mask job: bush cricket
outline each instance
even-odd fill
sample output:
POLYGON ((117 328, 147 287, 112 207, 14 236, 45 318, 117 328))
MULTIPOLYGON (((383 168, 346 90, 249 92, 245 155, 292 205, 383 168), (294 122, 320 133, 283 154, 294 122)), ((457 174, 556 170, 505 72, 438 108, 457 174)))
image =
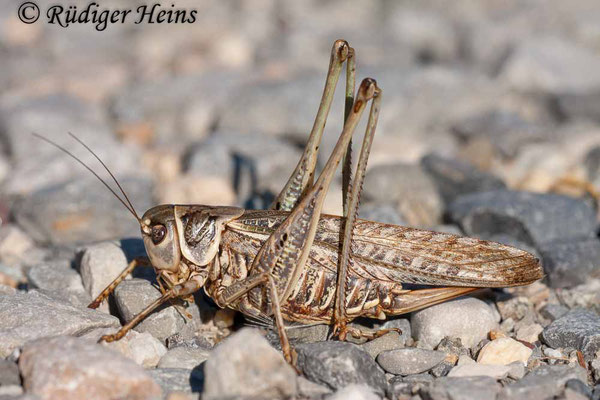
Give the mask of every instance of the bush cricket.
POLYGON ((99 179, 131 213, 139 223, 148 258, 134 260, 88 307, 95 308, 110 295, 118 284, 139 265, 151 265, 155 270, 162 295, 115 333, 100 338, 108 342, 120 339, 134 326, 164 302, 177 298, 188 298, 201 288, 222 308, 232 308, 258 320, 268 321, 276 326, 286 360, 293 364, 293 353, 287 338, 284 320, 305 324, 320 323, 333 325, 333 334, 343 341, 347 335, 374 337, 377 333, 366 333, 347 324, 356 317, 366 317, 380 319, 421 309, 485 287, 506 287, 530 284, 544 276, 539 260, 526 251, 493 242, 357 219, 358 205, 369 153, 377 122, 382 96, 375 80, 366 77, 355 92, 355 51, 342 39, 333 44, 327 78, 319 109, 304 152, 289 180, 269 210, 247 210, 235 207, 192 205, 160 205, 152 208, 139 217, 125 192, 104 163, 82 141, 70 134, 97 158, 117 185, 123 199, 87 165, 56 143, 41 137, 75 158, 99 179), (346 101, 344 125, 336 145, 318 178, 314 180, 318 150, 326 120, 344 63, 346 63, 346 101), (342 216, 322 215, 323 202, 335 172, 342 162, 344 212, 342 216), (371 105, 366 129, 354 177, 350 158, 352 134, 369 101, 371 105), (403 284, 426 285, 423 289, 408 290, 403 284))

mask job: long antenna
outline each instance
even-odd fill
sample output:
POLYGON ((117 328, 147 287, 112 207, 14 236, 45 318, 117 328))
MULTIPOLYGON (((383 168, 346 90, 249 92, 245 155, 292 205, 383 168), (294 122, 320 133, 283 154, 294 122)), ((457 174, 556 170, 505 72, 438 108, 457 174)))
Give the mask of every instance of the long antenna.
MULTIPOLYGON (((110 191, 137 220, 141 223, 141 220, 138 216, 130 202, 129 205, 94 171, 86 164, 80 159, 68 150, 62 146, 47 138, 32 131, 32 135, 46 142, 62 151, 71 157, 83 166, 90 172, 110 191)), ((80 143, 86 147, 102 164, 114 180, 123 193, 127 199, 129 201, 123 190, 112 173, 108 169, 104 163, 99 159, 99 157, 77 138, 73 135, 68 133, 73 137, 80 143)))
POLYGON ((107 172, 111 177, 125 198, 131 209, 138 220, 140 219, 137 214, 133 205, 126 193, 116 178, 110 170, 106 165, 95 152, 80 139, 72 133, 68 132, 69 135, 89 151, 101 164, 107 172))

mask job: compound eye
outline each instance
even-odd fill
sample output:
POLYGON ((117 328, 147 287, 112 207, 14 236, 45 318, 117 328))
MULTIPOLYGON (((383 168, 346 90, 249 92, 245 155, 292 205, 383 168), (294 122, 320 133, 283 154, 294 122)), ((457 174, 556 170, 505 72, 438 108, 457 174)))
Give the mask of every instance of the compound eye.
POLYGON ((163 225, 156 225, 152 227, 151 238, 154 245, 157 245, 163 241, 166 235, 167 231, 166 227, 163 225))

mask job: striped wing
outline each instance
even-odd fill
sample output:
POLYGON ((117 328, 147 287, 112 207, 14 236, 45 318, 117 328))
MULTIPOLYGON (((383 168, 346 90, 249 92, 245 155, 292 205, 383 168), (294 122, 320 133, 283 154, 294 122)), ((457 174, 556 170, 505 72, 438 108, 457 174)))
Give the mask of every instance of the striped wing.
MULTIPOLYGON (((528 252, 502 244, 483 240, 363 220, 358 219, 356 223, 353 237, 351 262, 349 268, 351 274, 372 280, 440 286, 493 287, 505 287, 529 284, 543 277, 543 271, 538 259, 528 252)), ((322 215, 319 224, 309 261, 329 270, 337 272, 337 259, 340 246, 340 216, 322 215)), ((251 233, 254 238, 267 237, 287 216, 288 212, 270 211, 248 211, 241 217, 227 225, 235 231, 251 233)))

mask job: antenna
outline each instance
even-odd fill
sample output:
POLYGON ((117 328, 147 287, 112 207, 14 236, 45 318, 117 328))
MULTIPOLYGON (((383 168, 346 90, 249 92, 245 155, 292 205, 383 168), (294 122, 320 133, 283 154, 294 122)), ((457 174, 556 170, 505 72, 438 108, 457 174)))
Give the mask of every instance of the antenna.
POLYGON ((70 132, 68 134, 84 147, 98 160, 108 173, 116 184, 127 201, 127 203, 93 170, 79 158, 59 144, 45 137, 32 131, 32 135, 46 142, 62 151, 71 157, 83 166, 90 172, 110 191, 137 220, 141 223, 141 219, 137 214, 129 198, 116 178, 102 160, 98 157, 96 153, 89 148, 85 143, 70 132))

